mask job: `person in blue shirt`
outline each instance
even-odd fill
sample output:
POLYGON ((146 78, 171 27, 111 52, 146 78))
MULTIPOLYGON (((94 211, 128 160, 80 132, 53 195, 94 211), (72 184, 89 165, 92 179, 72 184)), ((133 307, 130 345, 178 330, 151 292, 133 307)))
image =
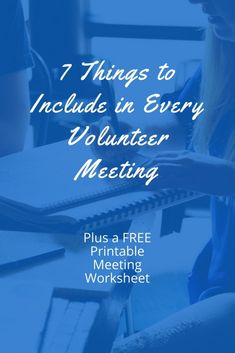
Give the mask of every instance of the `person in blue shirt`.
POLYGON ((26 69, 32 66, 32 60, 29 47, 28 39, 26 34, 24 17, 20 0, 2 0, 0 4, 0 45, 1 49, 0 62, 0 156, 2 156, 22 150, 24 143, 26 131, 29 119, 29 101, 28 74, 26 69))
POLYGON ((196 260, 189 282, 189 294, 192 305, 150 328, 128 338, 116 346, 112 352, 119 353, 170 353, 174 352, 187 353, 231 353, 235 351, 235 225, 235 77, 235 0, 190 0, 191 3, 202 5, 203 12, 208 15, 209 25, 207 33, 207 44, 208 52, 202 67, 186 85, 179 97, 179 101, 186 101, 190 98, 198 99, 200 95, 206 106, 205 115, 193 125, 187 115, 178 119, 172 116, 172 125, 181 136, 183 131, 192 138, 187 150, 181 151, 168 151, 159 153, 150 164, 158 164, 161 175, 153 188, 178 188, 189 189, 211 195, 212 236, 210 241, 196 260))

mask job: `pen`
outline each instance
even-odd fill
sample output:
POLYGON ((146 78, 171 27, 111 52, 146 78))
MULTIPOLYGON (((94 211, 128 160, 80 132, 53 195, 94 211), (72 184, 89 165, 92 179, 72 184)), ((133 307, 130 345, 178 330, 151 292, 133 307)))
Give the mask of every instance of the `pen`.
POLYGON ((65 248, 63 247, 54 247, 56 248, 46 251, 39 251, 38 254, 35 250, 35 254, 30 255, 26 256, 23 258, 18 257, 20 258, 11 261, 11 260, 6 261, 6 263, 0 263, 0 275, 4 272, 16 271, 22 268, 22 267, 29 266, 38 265, 42 263, 44 261, 48 261, 56 259, 60 257, 63 257, 65 253, 65 248))

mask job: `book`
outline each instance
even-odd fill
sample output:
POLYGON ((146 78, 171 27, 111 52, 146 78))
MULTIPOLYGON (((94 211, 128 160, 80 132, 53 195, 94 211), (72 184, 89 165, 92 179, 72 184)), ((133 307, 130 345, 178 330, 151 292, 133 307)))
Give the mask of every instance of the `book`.
POLYGON ((50 145, 48 145, 25 152, 16 154, 2 158, 0 165, 0 206, 2 202, 10 207, 15 207, 26 212, 46 214, 50 214, 58 210, 86 204, 97 200, 103 198, 111 197, 122 192, 126 192, 133 188, 133 183, 116 180, 112 182, 103 179, 95 178, 91 179, 87 178, 80 178, 75 183, 74 178, 79 168, 90 158, 97 159, 97 158, 89 147, 82 145, 70 146, 65 142, 60 142, 50 145))
MULTIPOLYGON (((35 225, 44 229, 69 229, 74 230, 113 224, 131 219, 136 215, 156 209, 162 209, 199 196, 193 192, 182 190, 162 190, 158 192, 149 191, 142 188, 138 191, 134 182, 116 180, 111 182, 103 179, 95 178, 81 178, 75 183, 73 179, 79 168, 90 158, 94 158, 94 154, 91 149, 83 145, 70 146, 64 141, 51 145, 44 146, 24 153, 20 153, 1 159, 0 168, 0 214, 7 216, 11 215, 13 219, 31 228, 35 225)), ((139 156, 139 164, 147 158, 139 156)))
POLYGON ((106 227, 112 225, 133 220, 134 218, 152 211, 162 210, 201 197, 200 194, 179 189, 180 190, 163 190, 157 193, 154 193, 146 191, 140 192, 141 191, 131 192, 113 197, 110 199, 102 200, 92 203, 92 207, 88 204, 78 207, 67 209, 56 213, 57 217, 62 216, 74 220, 74 224, 70 223, 70 229, 76 231, 83 232, 106 227))

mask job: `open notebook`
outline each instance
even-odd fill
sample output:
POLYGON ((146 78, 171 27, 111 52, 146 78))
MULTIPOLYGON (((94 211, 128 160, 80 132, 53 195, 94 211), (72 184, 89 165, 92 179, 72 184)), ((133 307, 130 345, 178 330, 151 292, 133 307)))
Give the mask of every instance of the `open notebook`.
POLYGON ((71 147, 64 142, 46 146, 29 151, 2 158, 0 162, 0 214, 10 214, 19 221, 31 223, 45 223, 45 225, 55 224, 60 221, 66 223, 71 217, 76 219, 76 227, 83 227, 89 224, 98 226, 100 222, 107 224, 128 219, 136 214, 145 212, 151 209, 168 207, 172 205, 196 197, 194 193, 180 190, 174 191, 162 191, 155 193, 148 191, 134 191, 135 182, 130 182, 95 178, 91 179, 85 178, 74 182, 74 177, 79 169, 89 158, 96 159, 89 148, 81 144, 71 147), (49 215, 56 215, 56 218, 45 217, 49 215), (67 217, 63 219, 63 215, 67 217))
POLYGON ((124 192, 132 188, 134 184, 116 180, 111 182, 106 179, 101 179, 95 178, 91 179, 85 178, 79 178, 76 182, 73 180, 80 167, 91 157, 95 162, 96 158, 90 148, 81 144, 73 147, 68 146, 66 142, 61 142, 51 145, 49 145, 26 152, 17 154, 0 159, 0 196, 9 200, 13 200, 19 203, 18 208, 22 203, 36 208, 42 213, 49 214, 55 211, 80 205, 88 202, 92 202, 103 197, 116 195, 114 193, 124 192))

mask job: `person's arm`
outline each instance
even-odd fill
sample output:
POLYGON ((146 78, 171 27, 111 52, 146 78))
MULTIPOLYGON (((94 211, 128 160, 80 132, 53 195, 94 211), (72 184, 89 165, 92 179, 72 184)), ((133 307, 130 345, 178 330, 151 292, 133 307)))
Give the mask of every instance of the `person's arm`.
POLYGON ((29 118, 29 96, 28 79, 27 70, 23 70, 16 72, 7 74, 0 76, 0 156, 20 151, 23 147, 26 130, 29 118))
MULTIPOLYGON (((96 155, 101 158, 106 162, 110 164, 117 164, 129 157, 133 158, 135 152, 142 152, 151 159, 157 152, 172 150, 181 150, 185 148, 186 142, 185 130, 183 129, 175 115, 170 113, 166 113, 164 119, 159 115, 156 114, 156 119, 152 122, 141 127, 141 133, 149 136, 156 134, 160 136, 163 134, 169 134, 171 138, 159 146, 147 146, 143 147, 135 146, 123 146, 122 144, 118 146, 101 146, 93 145, 93 149, 96 155)), ((116 134, 112 127, 111 117, 104 117, 97 122, 91 125, 91 132, 97 136, 101 134, 103 129, 107 126, 111 127, 109 133, 113 135, 116 134)), ((140 126, 132 126, 123 121, 119 123, 119 134, 127 134, 131 137, 131 132, 135 130, 140 126)))
POLYGON ((118 340, 113 347, 112 353, 173 353, 177 352, 184 353, 225 353, 234 352, 235 346, 234 334, 235 314, 235 297, 234 293, 224 293, 209 298, 199 302, 184 309, 159 322, 153 326, 122 340, 118 340))
POLYGON ((191 190, 211 195, 224 196, 235 196, 235 163, 224 159, 188 151, 184 151, 180 152, 176 151, 166 152, 159 153, 148 165, 157 165, 159 168, 159 177, 151 187, 155 189, 164 188, 182 188, 191 190))

